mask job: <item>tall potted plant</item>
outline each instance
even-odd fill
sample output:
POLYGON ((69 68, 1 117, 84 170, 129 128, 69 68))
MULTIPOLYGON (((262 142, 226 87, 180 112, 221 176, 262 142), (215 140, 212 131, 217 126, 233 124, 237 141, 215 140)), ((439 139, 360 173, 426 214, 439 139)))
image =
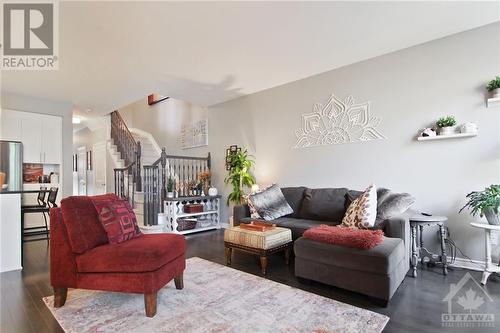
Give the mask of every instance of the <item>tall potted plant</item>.
POLYGON ((491 80, 487 85, 486 87, 489 92, 492 92, 494 98, 500 98, 500 77, 496 75, 495 79, 491 80))
POLYGON ((482 217, 485 216, 489 224, 494 225, 500 225, 500 216, 499 212, 500 202, 500 185, 492 185, 488 187, 483 191, 474 191, 470 193, 466 196, 469 200, 464 207, 460 208, 460 212, 466 208, 470 210, 472 215, 474 216, 478 214, 482 217))
POLYGON ((225 184, 230 184, 232 187, 232 191, 229 195, 227 201, 228 206, 232 202, 236 204, 241 204, 243 200, 243 194, 244 196, 243 187, 251 187, 255 182, 255 178, 251 173, 251 169, 255 163, 252 156, 248 154, 247 150, 243 151, 239 151, 229 156, 229 163, 231 168, 228 175, 224 180, 225 184))

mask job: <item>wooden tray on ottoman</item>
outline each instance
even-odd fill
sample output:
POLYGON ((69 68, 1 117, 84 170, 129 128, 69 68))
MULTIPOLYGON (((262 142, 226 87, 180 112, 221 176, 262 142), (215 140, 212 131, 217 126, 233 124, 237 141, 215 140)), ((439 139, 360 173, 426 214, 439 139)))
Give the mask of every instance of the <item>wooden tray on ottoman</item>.
POLYGON ((269 223, 259 220, 254 220, 247 224, 245 223, 240 224, 240 228, 242 229, 258 231, 264 231, 271 230, 275 228, 276 228, 276 224, 269 223))

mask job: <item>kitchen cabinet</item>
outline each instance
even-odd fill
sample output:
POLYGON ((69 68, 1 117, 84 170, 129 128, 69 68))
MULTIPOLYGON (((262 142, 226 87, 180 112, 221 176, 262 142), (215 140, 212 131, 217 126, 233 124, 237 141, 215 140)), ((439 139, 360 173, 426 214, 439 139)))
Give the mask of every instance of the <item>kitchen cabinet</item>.
POLYGON ((43 163, 50 164, 61 164, 61 160, 62 148, 61 144, 62 140, 62 118, 53 116, 44 116, 42 120, 42 143, 43 163))
POLYGON ((2 110, 2 132, 1 136, 3 140, 8 140, 21 141, 23 144, 23 163, 62 164, 62 118, 55 116, 25 112, 10 110, 2 110))
POLYGON ((21 140, 23 144, 23 163, 43 163, 42 142, 42 122, 41 124, 42 117, 35 114, 31 114, 27 116, 21 115, 21 140))
POLYGON ((0 131, 1 133, 0 137, 2 140, 13 141, 21 141, 21 117, 19 117, 19 113, 15 111, 9 110, 1 110, 1 127, 0 131))

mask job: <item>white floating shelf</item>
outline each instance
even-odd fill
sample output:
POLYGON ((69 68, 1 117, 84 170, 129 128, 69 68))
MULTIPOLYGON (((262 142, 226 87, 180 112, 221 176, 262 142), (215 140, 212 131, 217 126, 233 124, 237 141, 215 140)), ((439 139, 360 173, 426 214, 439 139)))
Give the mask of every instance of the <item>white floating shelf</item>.
POLYGON ((500 97, 495 97, 497 98, 491 98, 487 99, 487 106, 488 108, 493 107, 499 107, 500 105, 500 97))
POLYGON ((478 135, 478 133, 456 133, 458 134, 444 135, 439 135, 431 137, 432 136, 424 137, 418 137, 417 140, 420 141, 424 141, 439 140, 448 139, 461 138, 474 137, 478 135))
POLYGON ((198 216, 205 215, 214 214, 218 213, 218 210, 208 210, 210 211, 206 211, 197 213, 182 213, 177 215, 177 218, 188 217, 194 216, 198 216))

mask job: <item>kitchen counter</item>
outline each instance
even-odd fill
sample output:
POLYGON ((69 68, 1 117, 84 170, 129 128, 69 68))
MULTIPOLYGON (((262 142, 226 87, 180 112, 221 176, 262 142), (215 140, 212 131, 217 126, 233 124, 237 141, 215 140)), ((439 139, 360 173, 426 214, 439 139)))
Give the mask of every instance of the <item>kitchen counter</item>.
POLYGON ((22 261, 21 222, 21 191, 7 191, 5 192, 0 192, 2 194, 10 194, 8 195, 0 195, 0 272, 16 270, 22 269, 22 261))
POLYGON ((49 192, 49 190, 42 190, 38 189, 38 190, 17 190, 11 191, 0 191, 0 194, 27 194, 34 193, 45 192, 49 192))

